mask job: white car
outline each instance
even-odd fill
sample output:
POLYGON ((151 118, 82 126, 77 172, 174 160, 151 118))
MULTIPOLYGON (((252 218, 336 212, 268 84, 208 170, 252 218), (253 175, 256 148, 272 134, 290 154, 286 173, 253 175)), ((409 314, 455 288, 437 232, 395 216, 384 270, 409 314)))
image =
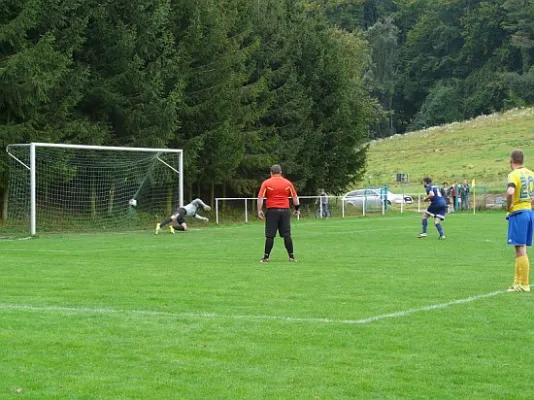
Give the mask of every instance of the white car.
POLYGON ((413 198, 408 195, 403 195, 395 194, 389 191, 385 192, 378 189, 368 188, 370 189, 360 189, 349 192, 343 196, 342 201, 346 204, 350 204, 354 206, 363 206, 364 202, 369 206, 381 206, 385 200, 387 205, 396 204, 409 204, 413 203, 413 198))
POLYGON ((399 204, 403 203, 406 204, 412 204, 413 200, 412 196, 399 194, 395 194, 389 191, 387 193, 387 199, 391 201, 392 203, 399 204))

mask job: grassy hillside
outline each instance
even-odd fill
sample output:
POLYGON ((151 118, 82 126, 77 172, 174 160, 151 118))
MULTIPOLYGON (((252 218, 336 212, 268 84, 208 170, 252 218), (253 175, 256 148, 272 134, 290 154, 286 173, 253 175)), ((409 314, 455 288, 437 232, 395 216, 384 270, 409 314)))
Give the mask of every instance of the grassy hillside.
POLYGON ((376 141, 371 144, 365 180, 365 185, 379 185, 386 184, 396 189, 401 187, 395 183, 395 173, 409 173, 409 181, 405 190, 420 191, 422 177, 431 176, 436 183, 459 181, 476 179, 477 185, 483 185, 492 190, 503 189, 509 172, 508 155, 513 148, 519 148, 526 152, 526 167, 534 168, 534 108, 512 110, 505 113, 479 117, 470 121, 440 126, 376 141))

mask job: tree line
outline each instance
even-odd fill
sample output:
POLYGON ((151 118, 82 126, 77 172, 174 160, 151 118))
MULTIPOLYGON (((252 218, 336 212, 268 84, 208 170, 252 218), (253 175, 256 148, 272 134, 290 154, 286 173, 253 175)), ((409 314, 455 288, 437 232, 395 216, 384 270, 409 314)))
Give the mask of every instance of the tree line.
POLYGON ((186 198, 196 196, 254 195, 270 164, 279 162, 302 193, 315 193, 319 187, 338 194, 364 174, 368 140, 527 104, 534 103, 534 0, 80 0, 2 0, 0 8, 0 197, 7 199, 8 172, 5 145, 12 143, 45 142, 181 148, 185 151, 186 198))
POLYGON ((365 158, 368 122, 372 116, 372 101, 364 85, 363 78, 367 57, 367 48, 362 34, 339 29, 329 23, 324 7, 311 0, 3 0, 0 4, 0 144, 2 148, 0 170, 0 190, 5 199, 8 179, 6 145, 11 143, 46 142, 149 147, 184 148, 186 196, 191 197, 200 192, 211 197, 231 192, 240 195, 253 195, 272 164, 280 162, 299 188, 308 192, 324 186, 329 190, 338 191, 359 175, 365 158))
POLYGON ((330 22, 350 31, 364 31, 372 56, 372 64, 366 72, 367 87, 380 104, 381 119, 371 127, 372 137, 386 137, 394 134, 467 119, 511 108, 532 105, 534 101, 534 0, 382 0, 348 1, 339 0, 328 11, 330 22))

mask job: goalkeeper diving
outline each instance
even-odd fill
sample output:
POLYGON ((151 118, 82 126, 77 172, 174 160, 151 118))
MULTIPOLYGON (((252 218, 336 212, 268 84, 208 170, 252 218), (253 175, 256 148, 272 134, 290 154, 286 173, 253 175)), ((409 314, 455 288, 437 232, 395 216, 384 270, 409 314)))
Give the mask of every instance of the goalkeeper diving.
POLYGON ((169 225, 169 229, 172 234, 176 230, 185 231, 188 229, 184 217, 188 216, 191 217, 195 217, 195 218, 205 222, 209 222, 209 219, 198 214, 197 211, 200 208, 204 210, 209 212, 211 209, 211 207, 205 204, 201 199, 197 198, 190 203, 183 207, 177 208, 176 212, 168 218, 157 224, 155 234, 158 234, 161 229, 167 225, 169 225))

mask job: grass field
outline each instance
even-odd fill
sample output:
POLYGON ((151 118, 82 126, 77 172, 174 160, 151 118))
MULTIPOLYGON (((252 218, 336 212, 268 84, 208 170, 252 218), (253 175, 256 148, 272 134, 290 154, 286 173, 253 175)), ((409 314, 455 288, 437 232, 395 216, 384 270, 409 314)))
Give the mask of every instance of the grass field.
POLYGON ((1 264, 0 297, 0 399, 507 399, 533 399, 534 333, 533 323, 534 295, 527 293, 505 293, 513 277, 513 250, 505 245, 506 220, 500 211, 470 215, 451 214, 444 225, 448 240, 439 242, 434 231, 427 239, 415 239, 420 227, 419 214, 385 217, 294 221, 293 226, 297 263, 288 263, 281 239, 277 239, 270 264, 258 263, 263 250, 263 226, 258 223, 200 229, 174 235, 145 232, 122 234, 56 235, 30 240, 0 241, 1 264))
POLYGON ((534 164, 534 107, 486 116, 482 116, 470 121, 450 124, 397 136, 375 142, 370 146, 365 184, 372 185, 389 184, 394 191, 400 188, 395 182, 395 173, 408 173, 410 181, 405 189, 409 192, 420 188, 424 176, 431 176, 440 186, 445 180, 452 184, 455 179, 462 183, 465 178, 471 181, 474 177, 479 185, 487 186, 491 190, 504 191, 506 186, 506 178, 509 171, 508 157, 511 150, 518 147, 525 151, 526 165, 532 169, 534 164))

